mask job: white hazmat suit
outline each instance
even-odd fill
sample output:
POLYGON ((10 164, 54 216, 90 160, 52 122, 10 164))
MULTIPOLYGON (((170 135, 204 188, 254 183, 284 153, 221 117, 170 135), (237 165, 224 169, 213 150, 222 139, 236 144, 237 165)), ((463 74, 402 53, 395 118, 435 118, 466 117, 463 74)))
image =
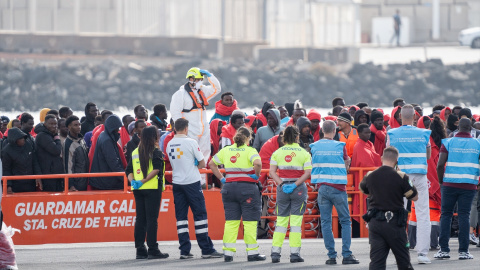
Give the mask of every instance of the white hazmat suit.
MULTIPOLYGON (((211 153, 210 134, 210 129, 208 119, 207 121, 206 109, 194 109, 189 112, 183 112, 183 110, 190 110, 194 105, 192 98, 185 88, 185 85, 182 85, 179 90, 178 90, 173 94, 170 105, 170 112, 173 120, 175 121, 179 118, 184 118, 189 121, 188 130, 188 137, 196 140, 205 159, 205 162, 208 162, 211 153)), ((221 87, 217 78, 213 74, 209 77, 205 77, 211 85, 202 85, 201 88, 207 101, 210 103, 210 100, 221 92, 221 87)), ((201 102, 201 99, 197 89, 191 88, 197 100, 201 102)), ((205 183, 205 179, 202 179, 202 184, 205 183)))

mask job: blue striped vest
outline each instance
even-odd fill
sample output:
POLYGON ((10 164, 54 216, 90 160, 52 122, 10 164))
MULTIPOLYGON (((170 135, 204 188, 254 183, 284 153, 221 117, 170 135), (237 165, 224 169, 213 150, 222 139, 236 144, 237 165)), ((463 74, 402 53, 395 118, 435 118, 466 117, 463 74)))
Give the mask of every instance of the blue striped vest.
POLYGON ((322 139, 310 145, 312 156, 312 165, 313 167, 311 175, 311 182, 316 184, 319 183, 342 184, 347 184, 347 173, 344 160, 344 151, 345 143, 326 139, 322 139))
POLYGON ((451 183, 465 183, 477 185, 480 172, 479 164, 480 146, 480 141, 476 139, 472 138, 452 137, 454 138, 443 139, 442 143, 448 152, 448 157, 443 181, 451 183))
POLYGON ((426 150, 431 132, 430 130, 422 129, 412 126, 403 126, 388 131, 390 145, 395 147, 399 152, 399 156, 398 163, 400 170, 408 174, 412 174, 413 173, 426 175, 428 166, 427 161, 426 150))

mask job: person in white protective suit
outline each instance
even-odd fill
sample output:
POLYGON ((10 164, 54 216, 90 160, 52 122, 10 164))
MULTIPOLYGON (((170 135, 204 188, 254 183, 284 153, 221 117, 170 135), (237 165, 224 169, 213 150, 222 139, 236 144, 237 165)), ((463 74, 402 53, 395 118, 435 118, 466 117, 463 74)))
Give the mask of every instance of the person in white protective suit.
MULTIPOLYGON (((209 159, 211 150, 210 137, 210 132, 209 123, 207 119, 206 110, 210 100, 221 92, 221 87, 217 78, 212 74, 206 70, 205 70, 194 67, 187 72, 186 78, 188 81, 183 85, 173 94, 170 105, 171 118, 175 121, 179 118, 186 118, 189 122, 188 138, 189 137, 196 140, 207 162, 209 159), (204 85, 203 82, 205 77, 210 85, 204 85)), ((205 175, 202 175, 202 184, 205 184, 205 175)))

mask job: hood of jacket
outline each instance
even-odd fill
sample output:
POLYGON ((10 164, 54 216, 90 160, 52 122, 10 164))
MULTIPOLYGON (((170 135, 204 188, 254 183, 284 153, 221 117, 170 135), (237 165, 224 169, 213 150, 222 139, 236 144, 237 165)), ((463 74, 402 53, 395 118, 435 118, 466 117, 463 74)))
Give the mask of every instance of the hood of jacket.
POLYGON ((52 109, 47 108, 43 108, 40 112, 39 114, 40 122, 44 122, 45 120, 45 118, 47 114, 47 112, 48 112, 52 109))
MULTIPOLYGON (((401 108, 402 107, 398 106, 394 108, 391 113, 391 116, 389 116, 389 126, 392 128, 397 128, 401 126, 395 118, 395 113, 399 110, 401 110, 401 108)), ((387 114, 386 116, 388 116, 387 114)))
POLYGON ((22 131, 18 128, 15 127, 8 130, 8 137, 7 139, 9 144, 16 145, 16 141, 19 139, 23 138, 27 138, 27 134, 22 131))
POLYGON ((459 120, 457 116, 456 115, 450 114, 447 120, 447 127, 450 131, 454 131, 458 129, 458 125, 455 125, 455 122, 459 120))
POLYGON ((449 107, 445 107, 445 108, 441 110, 440 115, 441 120, 446 121, 447 121, 447 119, 445 115, 447 110, 450 112, 450 115, 452 111, 449 107))
POLYGON ((280 121, 281 121, 280 117, 280 113, 278 109, 269 109, 267 112, 267 114, 272 114, 272 115, 275 119, 277 122, 277 127, 281 126, 280 125, 280 121))
POLYGON ((313 109, 312 109, 308 112, 307 117, 310 121, 315 120, 321 121, 321 115, 317 110, 313 109))
POLYGON ((105 127, 105 131, 111 139, 112 138, 115 142, 119 140, 120 134, 118 133, 117 132, 115 136, 113 135, 113 131, 118 129, 122 127, 123 125, 121 120, 117 115, 113 114, 114 115, 109 116, 105 122, 104 127, 105 127))
POLYGON ((422 116, 422 117, 418 119, 417 123, 417 127, 419 128, 426 129, 426 127, 424 121, 425 119, 429 119, 431 121, 432 119, 430 117, 426 116, 422 116))
POLYGON ((370 124, 370 117, 364 110, 360 109, 356 111, 354 117, 354 126, 356 126, 360 125, 359 120, 359 119, 362 115, 366 115, 367 119, 367 123, 365 124, 370 124))
POLYGON ((42 132, 46 132, 45 133, 51 134, 48 130, 43 123, 40 123, 36 125, 34 129, 34 131, 37 135, 38 134, 42 132))
POLYGON ((306 117, 302 116, 297 119, 296 124, 300 132, 306 125, 310 125, 311 127, 311 123, 310 120, 306 117))
POLYGON ((261 110, 263 115, 266 116, 267 113, 269 109, 273 108, 274 106, 274 105, 273 101, 269 102, 265 102, 263 105, 262 110, 261 110))

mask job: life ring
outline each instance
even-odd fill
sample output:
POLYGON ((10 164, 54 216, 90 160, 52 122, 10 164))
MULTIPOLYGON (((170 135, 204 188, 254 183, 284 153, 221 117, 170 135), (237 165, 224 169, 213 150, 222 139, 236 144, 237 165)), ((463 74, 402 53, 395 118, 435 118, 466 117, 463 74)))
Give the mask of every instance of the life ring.
POLYGON ((314 208, 308 208, 305 210, 305 214, 308 215, 318 215, 319 211, 318 209, 314 208))
POLYGON ((314 230, 318 228, 318 222, 309 222, 304 224, 305 231, 307 231, 314 230))
POLYGON ((318 231, 316 230, 309 230, 311 231, 306 231, 304 232, 305 236, 305 238, 317 238, 318 234, 318 231))
POLYGON ((318 223, 318 218, 310 217, 304 217, 304 219, 303 219, 305 223, 316 222, 318 223))
POLYGON ((268 208, 267 211, 268 214, 271 215, 276 215, 275 210, 277 209, 273 208, 268 208))
POLYGON ((318 194, 314 192, 309 193, 311 192, 308 193, 308 199, 306 200, 311 201, 316 200, 318 196, 318 194))
POLYGON ((317 208, 317 202, 315 201, 307 201, 306 208, 309 209, 317 208))
POLYGON ((268 200, 267 204, 268 208, 275 208, 276 206, 276 201, 272 200, 268 200))

